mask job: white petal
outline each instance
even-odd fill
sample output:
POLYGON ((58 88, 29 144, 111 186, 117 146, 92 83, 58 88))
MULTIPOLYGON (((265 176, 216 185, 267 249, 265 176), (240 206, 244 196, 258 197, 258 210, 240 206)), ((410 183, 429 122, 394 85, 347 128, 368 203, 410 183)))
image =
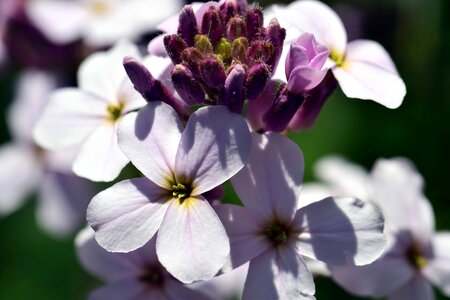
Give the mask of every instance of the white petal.
POLYGON ((232 179, 233 186, 237 194, 246 207, 257 212, 267 220, 269 220, 275 216, 287 222, 292 221, 294 215, 297 207, 297 202, 303 177, 304 163, 303 154, 297 145, 287 138, 277 133, 261 135, 254 133, 252 135, 252 150, 249 163, 232 179))
POLYGON ((423 271, 426 277, 442 291, 446 296, 450 297, 450 232, 442 232, 436 234, 433 238, 432 242, 434 253, 434 257, 428 261, 428 264, 423 271))
POLYGON ((169 203, 166 197, 167 192, 145 178, 141 178, 123 181, 96 195, 88 206, 87 215, 88 224, 96 231, 96 240, 105 249, 112 252, 129 252, 141 247, 150 240, 160 226, 169 203))
POLYGON ((369 264, 379 257, 383 252, 386 246, 386 240, 383 234, 384 220, 382 215, 374 205, 351 197, 345 198, 332 198, 330 197, 318 202, 313 203, 297 211, 295 222, 297 230, 300 232, 297 242, 298 251, 303 255, 320 260, 331 265, 343 265, 347 264, 362 265, 369 264))
POLYGON ((38 121, 33 132, 35 141, 40 145, 48 149, 55 150, 74 145, 80 145, 97 126, 105 121, 107 114, 107 101, 87 93, 83 93, 77 89, 71 88, 64 88, 53 93, 41 117, 38 121))
POLYGON ((181 121, 176 113, 169 105, 159 101, 149 103, 146 107, 142 108, 138 113, 131 113, 126 115, 120 123, 118 134, 119 146, 125 154, 138 169, 148 178, 160 186, 168 189, 172 188, 174 177, 176 154, 181 137, 182 127, 181 121))
POLYGON ((323 158, 315 164, 314 169, 316 176, 328 184, 333 191, 333 196, 352 196, 364 200, 369 200, 368 182, 369 178, 368 172, 358 165, 352 163, 341 157, 335 156, 329 156, 324 158, 323 158))
POLYGON ((386 221, 386 228, 390 231, 411 231, 415 240, 420 243, 422 247, 426 248, 434 232, 434 217, 430 203, 423 194, 423 179, 409 160, 402 158, 394 158, 392 159, 378 159, 374 166, 371 175, 371 185, 373 202, 381 209, 386 221))
POLYGON ((232 113, 225 106, 210 106, 199 109, 191 115, 182 136, 177 154, 175 167, 177 180, 182 183, 186 180, 192 182, 193 190, 191 195, 199 195, 214 188, 229 179, 239 171, 245 164, 248 160, 250 154, 251 144, 251 137, 247 124, 242 116, 232 113))
POLYGON ((418 274, 405 285, 393 293, 389 296, 388 300, 412 300, 410 299, 419 300, 433 300, 435 299, 433 290, 431 285, 424 277, 418 274))
POLYGON ((117 177, 129 161, 127 157, 123 154, 118 145, 117 140, 117 123, 105 121, 105 123, 96 128, 83 144, 73 164, 73 170, 78 176, 87 178, 93 181, 112 181, 117 177))
POLYGON ((334 195, 334 191, 330 190, 332 189, 326 185, 318 183, 306 183, 302 185, 298 204, 298 208, 301 208, 306 206, 312 203, 317 202, 332 195, 334 195))
POLYGON ((400 106, 406 94, 406 89, 405 84, 398 74, 394 64, 388 53, 377 42, 362 40, 359 40, 349 43, 347 53, 343 65, 333 69, 333 73, 339 83, 341 88, 346 96, 352 98, 366 99, 375 101, 389 108, 396 108, 400 106))
POLYGON ((332 51, 340 55, 345 53, 347 41, 347 35, 343 23, 337 14, 328 6, 322 2, 310 0, 302 0, 300 1, 296 1, 285 7, 274 6, 274 9, 277 16, 280 15, 281 20, 286 20, 288 24, 303 32, 308 32, 313 34, 318 42, 326 46, 332 51))
POLYGON ((39 0, 37 1, 31 1, 25 5, 26 11, 32 22, 36 27, 45 34, 45 36, 55 43, 60 44, 66 44, 79 38, 84 28, 87 15, 87 11, 84 6, 80 1, 66 1, 44 0, 39 0))
POLYGON ((86 209, 89 202, 93 195, 93 190, 88 181, 71 174, 67 174, 49 171, 42 176, 38 191, 38 197, 37 218, 40 225, 47 231, 56 236, 66 236, 70 234, 82 224, 85 219, 86 209))
POLYGON ((0 147, 0 215, 6 215, 11 213, 21 206, 26 198, 37 186, 40 174, 40 166, 35 157, 32 149, 24 145, 10 144, 0 147))
POLYGON ((136 46, 126 41, 122 41, 108 51, 104 52, 100 52, 90 55, 80 66, 78 73, 78 85, 80 89, 86 92, 92 93, 107 100, 110 103, 117 103, 120 99, 121 101, 119 92, 124 80, 128 80, 129 81, 122 63, 125 56, 140 57, 139 52, 136 46))
POLYGON ((218 217, 207 201, 200 196, 187 198, 181 205, 179 199, 173 199, 166 213, 162 224, 158 233, 156 246, 158 258, 162 265, 176 278, 185 283, 189 283, 199 280, 207 280, 213 277, 224 264, 229 253, 230 249, 228 238, 224 228, 218 217))
POLYGON ((285 247, 267 251, 251 261, 248 274, 243 293, 243 299, 267 300, 276 299, 314 299, 315 288, 312 276, 305 263, 295 250, 289 247, 285 247))
POLYGON ((113 300, 140 300, 153 299, 170 300, 161 290, 157 289, 150 288, 137 278, 130 278, 123 280, 112 282, 106 285, 95 290, 89 295, 88 300, 106 300, 104 299, 113 300))
POLYGON ((32 132, 33 128, 49 100, 50 94, 56 86, 56 77, 44 72, 34 71, 26 71, 21 74, 16 89, 16 96, 10 108, 8 116, 8 123, 14 139, 24 142, 31 143, 32 141, 32 132))

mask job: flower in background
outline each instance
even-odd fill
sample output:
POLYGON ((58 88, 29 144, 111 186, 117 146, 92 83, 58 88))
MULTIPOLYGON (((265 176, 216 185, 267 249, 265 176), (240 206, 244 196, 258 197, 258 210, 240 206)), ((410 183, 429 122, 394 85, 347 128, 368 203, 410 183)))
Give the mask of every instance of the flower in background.
POLYGON ((70 164, 73 159, 73 150, 63 151, 46 151, 35 144, 31 135, 32 129, 48 100, 48 96, 56 88, 56 78, 48 74, 35 71, 29 71, 21 75, 17 88, 17 94, 8 115, 8 121, 13 139, 10 143, 0 147, 0 186, 2 190, 0 197, 0 215, 7 215, 19 208, 29 194, 36 190, 38 203, 37 210, 37 218, 40 225, 48 232, 56 236, 67 235, 77 228, 84 219, 86 207, 93 193, 88 182, 75 176, 70 170, 70 164))
POLYGON ((133 39, 144 33, 154 30, 156 25, 169 16, 178 11, 184 1, 178 0, 74 0, 70 1, 60 0, 34 0, 28 2, 26 6, 27 13, 34 24, 54 43, 65 44, 81 38, 89 45, 95 47, 100 47, 114 44, 123 38, 133 39))
POLYGON ((129 55, 139 56, 138 49, 133 45, 122 41, 109 51, 93 54, 84 61, 78 70, 78 82, 79 88, 65 88, 59 89, 52 93, 48 104, 34 129, 34 136, 36 143, 47 149, 53 150, 62 149, 72 146, 78 146, 79 150, 73 164, 73 171, 78 175, 94 181, 110 181, 116 178, 122 169, 129 161, 119 148, 117 141, 117 127, 125 114, 144 106, 146 102, 138 92, 134 89, 125 72, 121 63, 124 56, 129 55))
POLYGON ((387 297, 391 300, 416 299, 434 299, 433 290, 430 282, 439 287, 445 295, 450 296, 450 232, 434 233, 434 218, 431 205, 423 194, 423 179, 417 172, 410 161, 400 158, 387 160, 381 159, 377 161, 370 175, 368 183, 369 199, 380 208, 385 217, 388 246, 387 250, 382 257, 370 265, 359 267, 331 267, 331 272, 335 280, 348 291, 357 295, 377 297, 387 297))
POLYGON ((153 101, 139 111, 126 115, 121 123, 118 134, 119 144, 121 148, 137 169, 147 177, 122 181, 94 197, 88 208, 87 217, 89 224, 96 232, 96 239, 101 246, 112 252, 128 252, 141 247, 157 233, 156 250, 160 262, 173 276, 183 282, 188 283, 198 280, 207 280, 214 276, 224 264, 229 253, 229 242, 224 228, 210 204, 202 195, 220 185, 237 173, 247 162, 250 152, 251 142, 249 130, 243 118, 231 112, 224 106, 204 107, 199 109, 191 115, 184 130, 177 113, 168 105, 160 101, 153 101))
POLYGON ((85 269, 93 275, 105 281, 108 284, 99 288, 92 292, 87 299, 92 300, 125 300, 148 299, 162 299, 181 300, 192 299, 207 300, 211 298, 184 285, 170 275, 158 261, 155 249, 156 238, 152 238, 144 247, 126 254, 120 253, 112 253, 108 252, 99 246, 94 238, 94 231, 90 228, 86 228, 79 233, 75 241, 77 255, 80 262, 85 269))
POLYGON ((406 93, 406 87, 389 55, 381 45, 374 41, 364 40, 347 41, 347 35, 343 24, 338 15, 326 5, 318 1, 310 0, 302 0, 294 2, 287 6, 274 5, 268 10, 267 15, 275 14, 280 21, 288 30, 286 43, 292 42, 292 37, 299 33, 308 32, 314 35, 318 42, 326 46, 330 51, 328 65, 345 95, 350 98, 369 99, 377 102, 389 108, 396 108, 400 106, 406 93))
POLYGON ((381 255, 385 247, 385 239, 383 235, 383 216, 373 205, 354 198, 327 198, 297 209, 299 195, 303 174, 303 156, 298 146, 285 137, 276 133, 261 135, 253 133, 253 145, 250 162, 232 179, 233 187, 245 206, 224 205, 216 208, 230 238, 230 262, 224 269, 237 267, 250 260, 250 264, 243 294, 244 299, 314 299, 315 288, 312 276, 303 259, 302 255, 334 265, 364 265, 372 262, 381 255))

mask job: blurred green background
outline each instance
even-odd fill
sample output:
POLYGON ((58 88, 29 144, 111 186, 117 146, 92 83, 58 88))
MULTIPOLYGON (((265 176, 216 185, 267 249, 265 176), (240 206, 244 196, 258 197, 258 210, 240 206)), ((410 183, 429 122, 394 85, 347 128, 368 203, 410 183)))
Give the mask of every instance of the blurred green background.
MULTIPOLYGON (((370 101, 347 99, 339 90, 328 100, 315 125, 309 132, 291 135, 304 151, 306 162, 305 181, 313 181, 312 167, 317 160, 326 155, 339 154, 369 169, 378 157, 406 156, 414 162, 426 181, 426 194, 432 202, 436 216, 436 226, 438 230, 450 230, 450 194, 449 190, 450 148, 450 0, 338 0, 325 1, 345 16, 355 21, 348 29, 354 37, 361 37, 375 40, 383 44, 393 58, 399 71, 406 83, 408 93, 400 109, 390 110, 370 101)), ((84 272, 78 264, 73 250, 73 237, 63 240, 55 240, 44 233, 36 226, 34 201, 28 201, 24 207, 12 215, 0 220, 0 299, 83 299, 88 292, 100 282, 84 272)), ((3 113, 13 98, 13 83, 17 75, 17 68, 10 66, 0 74, 0 104, 3 113)), ((317 281, 317 299, 354 299, 328 279, 322 278, 317 281)), ((9 136, 4 117, 0 122, 0 142, 8 142, 9 136)), ((260 1, 260 5, 264 7, 276 1, 260 1)), ((445 299, 441 294, 438 299, 445 299)))

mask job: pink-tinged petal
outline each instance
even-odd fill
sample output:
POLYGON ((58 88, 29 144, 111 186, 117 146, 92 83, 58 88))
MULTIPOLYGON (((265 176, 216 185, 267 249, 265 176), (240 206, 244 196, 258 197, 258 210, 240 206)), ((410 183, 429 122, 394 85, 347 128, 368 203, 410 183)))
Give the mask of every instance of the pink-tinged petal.
POLYGON ((117 103, 121 95, 119 92, 124 80, 128 80, 125 70, 122 65, 122 61, 125 56, 140 57, 138 48, 134 45, 125 41, 117 43, 111 50, 104 52, 98 52, 91 55, 83 61, 78 70, 78 85, 81 90, 88 92, 103 98, 112 103, 117 103))
POLYGON ((117 142, 117 123, 105 122, 105 123, 97 127, 93 133, 86 140, 81 147, 77 156, 73 164, 73 169, 74 173, 81 177, 89 179, 93 181, 112 181, 119 175, 121 171, 127 164, 129 160, 120 149, 117 142))
POLYGON ((360 40, 349 43, 346 56, 343 65, 334 69, 333 72, 341 87, 346 96, 352 98, 366 99, 375 101, 389 108, 396 108, 400 106, 406 94, 406 89, 405 84, 399 75, 391 58, 384 48, 379 44, 373 41, 360 40))
POLYGON ((51 92, 56 88, 56 77, 49 74, 50 73, 35 71, 26 71, 20 75, 16 89, 16 96, 10 108, 8 115, 8 123, 14 139, 23 142, 32 143, 32 131, 35 124, 45 107, 49 99, 51 92))
POLYGON ((112 252, 129 252, 141 247, 150 240, 160 226, 168 206, 167 196, 167 191, 162 189, 150 181, 144 178, 125 180, 96 195, 92 200, 87 209, 87 220, 89 224, 96 232, 96 240, 105 249, 112 252))
POLYGON ((265 220, 256 215, 249 209, 234 205, 221 205, 214 208, 225 228, 230 241, 230 257, 222 269, 222 271, 227 272, 246 263, 270 248, 272 244, 268 242, 266 238, 261 234, 261 228, 266 225, 265 220))
POLYGON ((330 197, 318 202, 313 203, 298 210, 295 219, 295 225, 299 233, 297 240, 297 247, 300 254, 320 260, 331 265, 344 265, 348 264, 359 265, 365 265, 370 263, 381 256, 386 246, 386 239, 383 234, 384 220, 382 215, 378 209, 372 204, 351 197, 345 198, 334 198, 330 197))
MULTIPOLYGON (((280 85, 278 81, 271 80, 268 84, 265 89, 259 97, 253 100, 248 102, 248 115, 247 117, 251 127, 255 132, 265 127, 265 123, 263 119, 264 114, 268 111, 271 107, 276 97, 280 85)), ((281 76, 284 78, 284 74, 281 76)), ((280 68, 278 66, 277 70, 280 68)))
POLYGON ((299 194, 303 177, 304 163, 303 155, 299 147, 289 139, 277 133, 272 133, 261 135, 254 133, 252 135, 252 150, 249 163, 232 179, 233 186, 238 196, 247 208, 256 212, 267 220, 277 217, 286 222, 291 222, 295 213, 299 194))
POLYGON ((24 145, 12 144, 8 144, 0 147, 0 215, 6 215, 11 213, 21 206, 28 195, 37 187, 40 174, 40 166, 34 155, 33 150, 24 145))
POLYGON ((389 296, 388 300, 412 300, 410 299, 419 300, 433 300, 435 299, 433 290, 431 285, 424 277, 418 274, 405 285, 400 288, 389 296))
POLYGON ((191 195, 199 195, 214 188, 234 176, 245 164, 249 158, 251 146, 251 139, 249 129, 243 117, 237 114, 230 112, 228 108, 224 106, 210 106, 199 109, 191 115, 182 136, 176 158, 175 169, 177 181, 182 182, 186 180, 191 181, 193 189, 191 195))
POLYGON ((107 282, 112 281, 135 277, 141 272, 143 267, 133 260, 134 256, 133 253, 124 254, 122 253, 111 253, 99 246, 94 237, 95 233, 90 227, 86 227, 77 234, 75 241, 76 253, 79 260, 84 269, 93 275, 107 282))
POLYGON ((300 1, 296 1, 285 7, 274 6, 274 10, 277 15, 289 25, 303 32, 307 32, 313 34, 318 42, 328 47, 330 50, 338 55, 342 55, 345 53, 347 41, 347 35, 343 23, 337 14, 328 6, 322 2, 310 0, 302 0, 300 1))
POLYGON ((166 35, 167 34, 161 34, 150 41, 147 47, 147 50, 150 55, 158 56, 163 57, 167 57, 167 52, 165 48, 163 40, 166 35))
POLYGON ((47 171, 41 179, 38 189, 38 195, 37 218, 39 224, 48 232, 55 236, 60 237, 66 236, 70 234, 84 223, 87 205, 94 194, 92 187, 88 181, 71 174, 47 171))
POLYGON ((164 284, 164 291, 168 298, 172 300, 184 300, 188 299, 203 300, 212 300, 213 298, 206 295, 200 291, 189 288, 178 281, 172 279, 168 279, 164 284))
POLYGON ((229 241, 225 230, 217 215, 207 201, 200 196, 185 199, 180 205, 180 199, 173 199, 165 215, 158 233, 156 247, 158 258, 162 265, 176 278, 185 283, 189 283, 199 280, 207 280, 213 277, 225 263, 230 251, 229 241))
POLYGON ((276 299, 314 299, 315 287, 312 276, 300 255, 298 255, 294 249, 289 246, 266 251, 262 254, 250 262, 247 279, 244 286, 243 299, 267 300, 276 299))
POLYGON ((107 115, 107 101, 90 94, 81 92, 80 90, 72 88, 65 88, 57 91, 52 94, 48 103, 36 125, 33 133, 35 141, 41 146, 53 150, 59 149, 74 145, 80 145, 101 123, 105 122, 107 115))
POLYGON ((27 15, 35 26, 48 38, 53 42, 57 44, 65 44, 74 41, 80 37, 85 26, 85 22, 88 16, 88 10, 84 8, 84 3, 75 1, 38 0, 40 1, 31 1, 25 5, 27 15))
POLYGON ((420 243, 423 248, 428 247, 431 238, 434 233, 434 217, 431 205, 423 194, 423 179, 409 160, 402 158, 394 158, 392 159, 381 159, 376 162, 371 173, 371 179, 372 201, 381 209, 386 221, 386 229, 392 232, 405 231, 410 231, 413 235, 415 241, 420 243))
POLYGON ((301 66, 294 68, 290 75, 287 86, 289 91, 300 94, 305 91, 312 89, 321 83, 328 71, 327 69, 323 70, 317 70, 307 67, 301 66))
POLYGON ((137 278, 129 278, 123 280, 112 282, 102 287, 96 289, 89 295, 88 300, 106 300, 104 299, 113 300, 146 300, 150 299, 167 300, 171 300, 161 289, 155 288, 150 287, 141 281, 137 278))
POLYGON ((339 156, 330 156, 323 158, 314 165, 314 172, 317 177, 329 185, 329 188, 333 190, 333 196, 352 196, 364 200, 369 200, 369 176, 368 172, 358 165, 354 164, 339 156))
POLYGON ((389 252, 382 257, 371 264, 364 266, 354 266, 330 267, 333 278, 336 282, 350 293, 360 296, 382 297, 390 294, 405 285, 408 281, 412 279, 415 274, 415 270, 411 266, 407 260, 395 253, 389 252))
POLYGON ((429 260, 427 266, 423 270, 424 274, 427 278, 429 280, 441 290, 446 296, 450 297, 450 232, 442 232, 434 235, 432 240, 432 244, 434 252, 433 258, 429 260))
POLYGON ((176 112, 168 105, 162 102, 151 102, 137 113, 130 113, 125 116, 120 123, 118 134, 119 146, 125 154, 131 161, 145 176, 158 185, 167 189, 171 189, 174 180, 175 160, 178 147, 181 138, 182 126, 181 122, 176 112))

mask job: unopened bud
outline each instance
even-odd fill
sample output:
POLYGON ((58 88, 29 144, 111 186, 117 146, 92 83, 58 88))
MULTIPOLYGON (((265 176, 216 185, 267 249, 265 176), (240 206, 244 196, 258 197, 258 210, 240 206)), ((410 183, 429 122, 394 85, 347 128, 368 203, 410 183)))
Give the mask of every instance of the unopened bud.
POLYGON ((231 18, 227 25, 227 36, 228 40, 233 41, 237 38, 242 37, 246 37, 247 35, 247 31, 245 22, 240 16, 236 16, 236 17, 231 18))
POLYGON ((247 38, 243 37, 234 40, 232 46, 232 52, 231 54, 233 59, 239 61, 243 63, 247 62, 246 56, 248 48, 248 42, 247 38))
POLYGON ((195 15, 191 6, 190 5, 186 5, 181 12, 179 18, 178 35, 186 42, 188 46, 193 46, 195 41, 195 37, 198 33, 197 21, 195 15))
POLYGON ((172 71, 172 82, 176 90, 182 99, 189 105, 197 104, 205 102, 205 95, 200 85, 190 70, 186 67, 180 64, 177 64, 172 71))
POLYGON ((203 55, 198 49, 192 47, 185 49, 182 53, 182 57, 183 63, 187 65, 191 72, 196 76, 200 77, 200 63, 203 58, 203 55))
POLYGON ((234 66, 227 77, 225 81, 224 88, 221 94, 220 99, 220 103, 228 107, 231 111, 239 114, 242 113, 243 106, 245 98, 244 86, 245 76, 245 71, 243 67, 239 64, 234 66))
POLYGON ((237 15, 241 15, 247 8, 247 5, 246 0, 227 0, 220 6, 220 10, 222 18, 225 22, 225 24, 233 17, 237 15))
POLYGON ((214 46, 219 42, 222 37, 223 29, 223 25, 221 20, 220 13, 213 5, 203 14, 201 33, 208 36, 214 46))
POLYGON ((263 13, 261 9, 256 7, 248 10, 246 14, 245 19, 247 30, 247 36, 249 41, 251 42, 256 39, 260 37, 262 31, 263 25, 263 13))
POLYGON ((225 38, 221 38, 220 42, 217 44, 215 52, 218 57, 224 62, 229 62, 231 58, 232 52, 232 48, 230 42, 225 38))
POLYGON ((219 62, 215 57, 209 57, 204 59, 201 63, 201 70, 202 78, 205 84, 209 87, 214 88, 218 88, 223 86, 225 81, 226 77, 225 71, 222 63, 219 62))
POLYGON ((196 48, 203 54, 212 54, 213 52, 213 47, 207 35, 197 35, 195 38, 195 48, 196 48))
POLYGON ((164 37, 164 45, 166 49, 168 55, 171 59, 174 64, 178 64, 181 63, 182 59, 181 55, 184 50, 188 47, 185 41, 179 37, 180 36, 173 34, 175 35, 168 35, 164 37))
POLYGON ((246 91, 246 95, 249 100, 252 100, 258 97, 262 93, 270 79, 271 75, 270 71, 267 65, 263 63, 255 65, 248 70, 246 74, 245 85, 246 91))
POLYGON ((254 63, 259 63, 263 62, 269 65, 270 67, 269 61, 273 61, 273 57, 275 53, 275 49, 273 44, 269 42, 260 40, 258 41, 254 41, 251 45, 247 52, 247 58, 248 60, 253 62, 254 63))
POLYGON ((270 21, 268 28, 267 29, 267 39, 274 47, 274 52, 273 54, 267 63, 271 67, 271 71, 274 72, 277 66, 282 53, 284 41, 286 36, 286 29, 282 28, 275 18, 270 21))

